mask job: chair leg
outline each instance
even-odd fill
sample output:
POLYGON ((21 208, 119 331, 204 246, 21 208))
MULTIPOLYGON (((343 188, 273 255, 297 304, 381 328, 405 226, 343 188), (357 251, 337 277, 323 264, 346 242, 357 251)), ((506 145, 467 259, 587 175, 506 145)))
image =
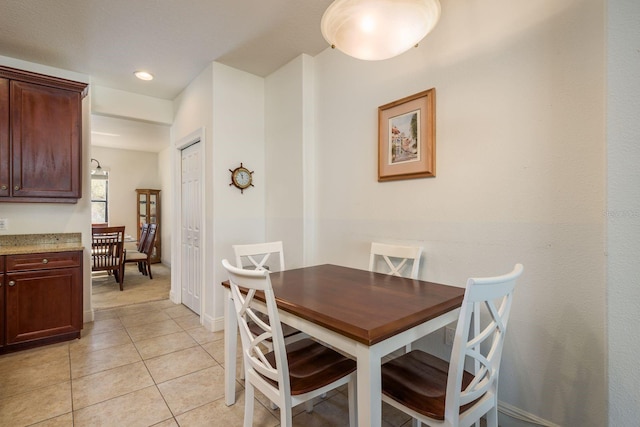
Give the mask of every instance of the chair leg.
POLYGON ((312 413, 314 408, 313 401, 313 399, 308 399, 310 400, 305 401, 305 411, 308 413, 312 413))
POLYGON ((291 403, 287 404, 283 402, 284 403, 283 405, 279 405, 280 407, 280 419, 281 423, 280 427, 291 427, 293 426, 292 421, 292 412, 291 403))
POLYGON ((245 385, 245 397, 244 420, 244 427, 252 427, 253 422, 254 402, 254 390, 253 385, 247 382, 245 385))
POLYGON ((486 416, 487 424, 486 422, 487 427, 498 427, 498 416, 497 405, 495 405, 487 412, 486 416))
POLYGON ((120 291, 123 291, 124 275, 124 265, 123 263, 120 267, 120 273, 119 271, 120 278, 119 283, 120 287, 120 291))
POLYGON ((151 267, 150 262, 146 262, 146 265, 148 270, 148 274, 150 279, 153 279, 151 271, 151 267))

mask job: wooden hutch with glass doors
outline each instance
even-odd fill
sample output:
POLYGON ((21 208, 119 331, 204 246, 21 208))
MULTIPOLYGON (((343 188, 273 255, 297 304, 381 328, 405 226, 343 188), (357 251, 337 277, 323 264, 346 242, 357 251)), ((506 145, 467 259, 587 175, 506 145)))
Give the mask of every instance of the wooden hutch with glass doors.
POLYGON ((147 223, 151 224, 153 223, 158 224, 154 245, 151 256, 151 263, 157 263, 161 262, 161 237, 160 216, 161 212, 160 197, 160 190, 150 189, 136 189, 137 197, 137 240, 140 240, 141 229, 143 224, 147 223))

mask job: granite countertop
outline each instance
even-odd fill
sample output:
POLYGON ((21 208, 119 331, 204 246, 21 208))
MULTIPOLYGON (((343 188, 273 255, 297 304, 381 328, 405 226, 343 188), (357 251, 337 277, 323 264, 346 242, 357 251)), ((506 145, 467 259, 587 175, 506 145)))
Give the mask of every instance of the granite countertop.
POLYGON ((85 249, 82 244, 81 233, 58 233, 54 234, 34 234, 12 235, 0 235, 0 255, 10 255, 36 253, 59 252, 76 251, 85 249))

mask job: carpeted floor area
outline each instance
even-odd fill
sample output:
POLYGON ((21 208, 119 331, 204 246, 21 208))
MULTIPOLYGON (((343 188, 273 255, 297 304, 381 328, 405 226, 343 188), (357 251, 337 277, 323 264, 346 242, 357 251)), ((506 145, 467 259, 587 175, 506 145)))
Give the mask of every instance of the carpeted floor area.
POLYGON ((171 276, 170 269, 162 264, 152 264, 151 268, 153 276, 152 280, 137 271, 137 265, 130 264, 125 267, 124 291, 120 291, 119 286, 114 277, 106 274, 100 274, 92 276, 92 303, 94 310, 100 310, 151 301, 165 300, 169 298, 171 276))

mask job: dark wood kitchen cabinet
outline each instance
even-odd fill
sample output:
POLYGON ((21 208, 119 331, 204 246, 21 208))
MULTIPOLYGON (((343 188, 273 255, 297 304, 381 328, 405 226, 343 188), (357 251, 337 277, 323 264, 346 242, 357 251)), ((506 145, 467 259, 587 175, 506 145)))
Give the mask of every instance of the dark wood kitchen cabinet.
POLYGON ((54 342, 64 341, 80 337, 82 326, 82 251, 70 251, 16 255, 7 255, 3 257, 4 267, 4 283, 2 287, 4 318, 4 335, 0 352, 7 352, 54 342))
POLYGON ((44 202, 75 203, 82 195, 82 99, 86 93, 87 84, 4 67, 0 67, 0 202, 44 202))
POLYGON ((10 195, 9 187, 10 183, 10 168, 9 133, 9 79, 0 78, 0 200, 10 195))
POLYGON ((4 328, 5 309, 4 296, 5 291, 4 272, 4 257, 0 255, 0 352, 1 354, 3 349, 5 340, 4 335, 5 326, 4 328))

